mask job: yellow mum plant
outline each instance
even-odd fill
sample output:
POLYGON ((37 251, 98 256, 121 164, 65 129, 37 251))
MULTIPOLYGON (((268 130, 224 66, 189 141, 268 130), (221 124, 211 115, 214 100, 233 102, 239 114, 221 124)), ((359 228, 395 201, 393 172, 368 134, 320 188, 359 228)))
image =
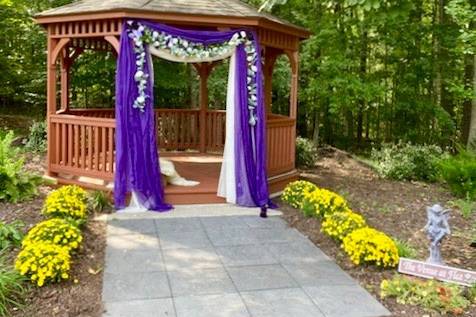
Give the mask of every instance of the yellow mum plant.
POLYGON ((33 283, 40 287, 49 282, 58 282, 69 278, 70 264, 71 259, 67 248, 50 243, 38 242, 39 243, 30 244, 24 247, 17 257, 15 264, 16 269, 22 276, 28 276, 33 283))
POLYGON ((285 202, 291 206, 295 208, 301 208, 302 206, 304 192, 315 190, 317 186, 310 182, 306 181, 296 181, 287 185, 285 189, 281 198, 285 202))
POLYGON ((85 220, 87 217, 87 192, 77 186, 64 186, 50 193, 46 199, 42 211, 43 214, 50 217, 69 218, 77 220, 85 220))
POLYGON ((366 222, 364 218, 359 214, 355 213, 351 211, 345 211, 343 212, 337 212, 332 214, 325 218, 322 224, 321 231, 333 238, 341 242, 347 235, 356 230, 366 227, 366 222))
POLYGON ((355 230, 344 238, 342 247, 349 256, 353 263, 357 265, 364 263, 374 264, 380 267, 395 267, 399 261, 398 249, 394 241, 384 233, 372 228, 367 227, 365 228, 355 230))
POLYGON ((22 242, 22 246, 25 247, 39 242, 52 243, 66 248, 71 251, 79 248, 83 238, 81 232, 77 227, 62 219, 54 218, 53 219, 47 220, 37 224, 30 230, 22 242))
POLYGON ((311 191, 305 191, 303 195, 304 201, 303 199, 302 210, 306 216, 317 216, 326 217, 334 213, 339 212, 344 212, 350 210, 345 199, 339 195, 331 191, 325 189, 317 188, 311 191))

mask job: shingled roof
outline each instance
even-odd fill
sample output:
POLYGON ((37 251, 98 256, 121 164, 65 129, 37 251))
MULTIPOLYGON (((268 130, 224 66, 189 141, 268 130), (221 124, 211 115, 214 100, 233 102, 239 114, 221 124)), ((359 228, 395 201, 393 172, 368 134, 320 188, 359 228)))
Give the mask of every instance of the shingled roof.
POLYGON ((223 17, 263 19, 303 31, 303 29, 283 20, 269 14, 260 12, 255 8, 238 0, 79 0, 70 4, 47 10, 38 14, 37 18, 42 18, 58 16, 64 16, 80 14, 113 12, 122 11, 162 13, 173 13, 189 15, 199 15, 223 17))

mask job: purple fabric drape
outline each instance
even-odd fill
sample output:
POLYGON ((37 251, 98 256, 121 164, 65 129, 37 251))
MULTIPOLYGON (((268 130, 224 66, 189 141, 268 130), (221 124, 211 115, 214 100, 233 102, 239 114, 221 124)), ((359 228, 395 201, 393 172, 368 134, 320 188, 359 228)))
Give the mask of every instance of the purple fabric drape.
MULTIPOLYGON (((144 113, 132 107, 135 99, 138 95, 137 87, 134 77, 136 70, 136 59, 132 44, 127 32, 127 25, 124 26, 121 36, 121 46, 118 61, 116 80, 116 163, 114 193, 115 199, 115 205, 117 209, 124 209, 126 205, 126 195, 132 192, 136 194, 141 205, 151 211, 169 211, 172 207, 164 202, 164 193, 159 163, 152 96, 152 85, 148 85, 147 93, 150 97, 147 101, 144 113)), ((146 69, 150 71, 149 59, 146 59, 146 69)))
MULTIPOLYGON (((148 87, 146 91, 148 96, 144 113, 132 107, 138 95, 137 83, 133 80, 136 69, 136 60, 132 41, 128 35, 127 28, 131 27, 126 22, 121 35, 121 49, 119 57, 116 84, 116 151, 115 196, 116 208, 120 209, 124 208, 127 193, 133 192, 137 193, 139 201, 143 206, 151 210, 160 211, 167 211, 172 207, 164 202, 164 193, 161 181, 155 130, 154 119, 151 66, 147 57, 146 71, 150 74, 148 87)), ((236 96, 236 104, 238 108, 236 112, 235 125, 236 179, 237 203, 241 206, 266 208, 271 205, 268 190, 266 164, 266 115, 264 107, 263 80, 260 47, 255 33, 244 30, 235 30, 223 32, 183 30, 168 26, 147 21, 136 21, 154 31, 163 32, 193 42, 208 45, 228 42, 236 32, 245 31, 253 37, 253 41, 258 54, 256 83, 258 103, 256 109, 257 123, 253 126, 249 124, 248 91, 247 92, 248 80, 247 76, 248 68, 247 57, 243 43, 237 47, 236 96)))

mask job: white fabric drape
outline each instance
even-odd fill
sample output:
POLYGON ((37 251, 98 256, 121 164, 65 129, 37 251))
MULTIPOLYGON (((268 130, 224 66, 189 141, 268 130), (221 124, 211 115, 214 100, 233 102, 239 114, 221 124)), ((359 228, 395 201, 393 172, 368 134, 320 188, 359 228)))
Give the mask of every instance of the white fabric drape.
POLYGON ((235 48, 233 48, 221 55, 212 57, 194 57, 190 58, 184 57, 179 57, 172 54, 166 50, 160 50, 150 45, 149 49, 151 54, 155 56, 169 61, 183 63, 200 63, 213 62, 226 59, 232 56, 235 52, 235 48))
POLYGON ((235 116, 236 106, 235 89, 236 55, 233 51, 230 61, 228 81, 227 99, 226 108, 226 136, 223 160, 217 194, 220 197, 226 198, 227 203, 236 204, 236 191, 235 158, 236 160, 235 151, 235 116))

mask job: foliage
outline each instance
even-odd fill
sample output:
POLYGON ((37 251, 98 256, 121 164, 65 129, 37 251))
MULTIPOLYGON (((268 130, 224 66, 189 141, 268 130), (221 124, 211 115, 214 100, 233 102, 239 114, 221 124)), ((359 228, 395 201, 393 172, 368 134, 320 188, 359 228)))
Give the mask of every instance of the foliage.
POLYGON ((110 194, 103 191, 93 191, 89 196, 89 205, 92 210, 100 213, 105 211, 111 208, 112 206, 110 200, 109 195, 110 194))
POLYGON ((23 248, 24 248, 37 243, 51 243, 65 248, 71 251, 78 250, 83 239, 81 232, 76 226, 63 219, 53 218, 36 224, 28 233, 22 243, 23 248))
POLYGON ((309 217, 313 216, 318 217, 327 217, 337 212, 344 212, 350 210, 345 199, 339 195, 333 192, 326 189, 321 188, 317 188, 311 191, 305 191, 303 197, 302 209, 304 214, 309 217))
POLYGON ((287 185, 285 189, 281 198, 282 200, 290 205, 295 208, 301 208, 304 198, 304 193, 313 191, 318 188, 316 185, 310 182, 306 181, 296 181, 287 185))
POLYGON ((476 202, 474 202, 467 194, 467 197, 463 199, 459 199, 455 200, 449 202, 450 206, 459 210, 464 219, 469 219, 476 210, 476 202))
POLYGON ((441 161, 439 165, 440 174, 443 179, 447 183, 454 194, 462 197, 466 197, 470 199, 476 199, 476 153, 468 150, 460 149, 460 152, 455 156, 447 158, 441 161))
POLYGON ((441 283, 433 280, 425 281, 424 282, 417 280, 399 276, 395 276, 392 280, 383 280, 381 284, 381 298, 395 297, 398 303, 406 305, 414 305, 423 307, 426 311, 433 311, 444 314, 450 313, 457 315, 462 314, 471 302, 463 294, 463 288, 459 286, 445 283, 441 283))
POLYGON ((380 150, 372 149, 372 159, 376 162, 375 166, 379 174, 383 177, 398 180, 416 180, 431 181, 436 179, 438 171, 438 161, 444 153, 439 147, 430 145, 416 145, 400 143, 396 145, 384 145, 380 150))
POLYGON ((374 264, 379 267, 387 268, 390 267, 395 267, 399 261, 398 249, 394 241, 384 233, 372 228, 364 228, 355 230, 344 238, 342 247, 349 256, 352 262, 357 265, 364 264, 362 263, 374 264))
POLYGON ((0 250, 3 250, 12 246, 16 247, 20 246, 24 236, 22 230, 25 225, 22 221, 16 220, 10 223, 6 223, 0 220, 0 250))
POLYGON ((417 250, 411 245, 407 242, 399 239, 394 239, 394 241, 397 247, 399 257, 408 258, 412 259, 417 257, 417 250))
POLYGON ((4 254, 0 254, 0 316, 9 316, 9 309, 15 307, 17 308, 22 306, 22 300, 24 296, 26 290, 23 285, 24 279, 18 272, 8 265, 6 263, 6 259, 4 254))
POLYGON ((87 202, 87 192, 78 186, 63 186, 49 194, 45 201, 42 211, 43 214, 50 217, 55 217, 83 221, 87 218, 88 212, 86 204, 87 202))
POLYGON ((68 249, 48 242, 38 242, 33 244, 29 244, 24 247, 18 255, 15 263, 15 267, 21 275, 26 276, 35 284, 40 287, 49 282, 58 282, 69 278, 69 274, 71 262, 71 258, 68 249))
POLYGON ((25 142, 25 149, 29 151, 38 153, 42 153, 46 152, 47 146, 47 125, 46 121, 42 121, 38 122, 34 122, 31 126, 29 130, 29 135, 25 142))
POLYGON ((37 194, 37 186, 40 184, 41 180, 38 176, 33 176, 23 170, 24 166, 24 160, 20 153, 20 149, 12 145, 14 139, 14 135, 11 131, 4 135, 0 135, 0 201, 6 201, 14 203, 28 199, 37 194))
POLYGON ((342 241, 347 235, 358 229, 366 227, 366 222, 364 218, 359 214, 353 212, 349 210, 344 212, 337 212, 330 215, 323 220, 321 231, 334 239, 338 241, 342 241))
POLYGON ((317 153, 316 148, 312 141, 304 138, 298 137, 296 140, 296 163, 298 167, 313 167, 317 158, 317 153))

